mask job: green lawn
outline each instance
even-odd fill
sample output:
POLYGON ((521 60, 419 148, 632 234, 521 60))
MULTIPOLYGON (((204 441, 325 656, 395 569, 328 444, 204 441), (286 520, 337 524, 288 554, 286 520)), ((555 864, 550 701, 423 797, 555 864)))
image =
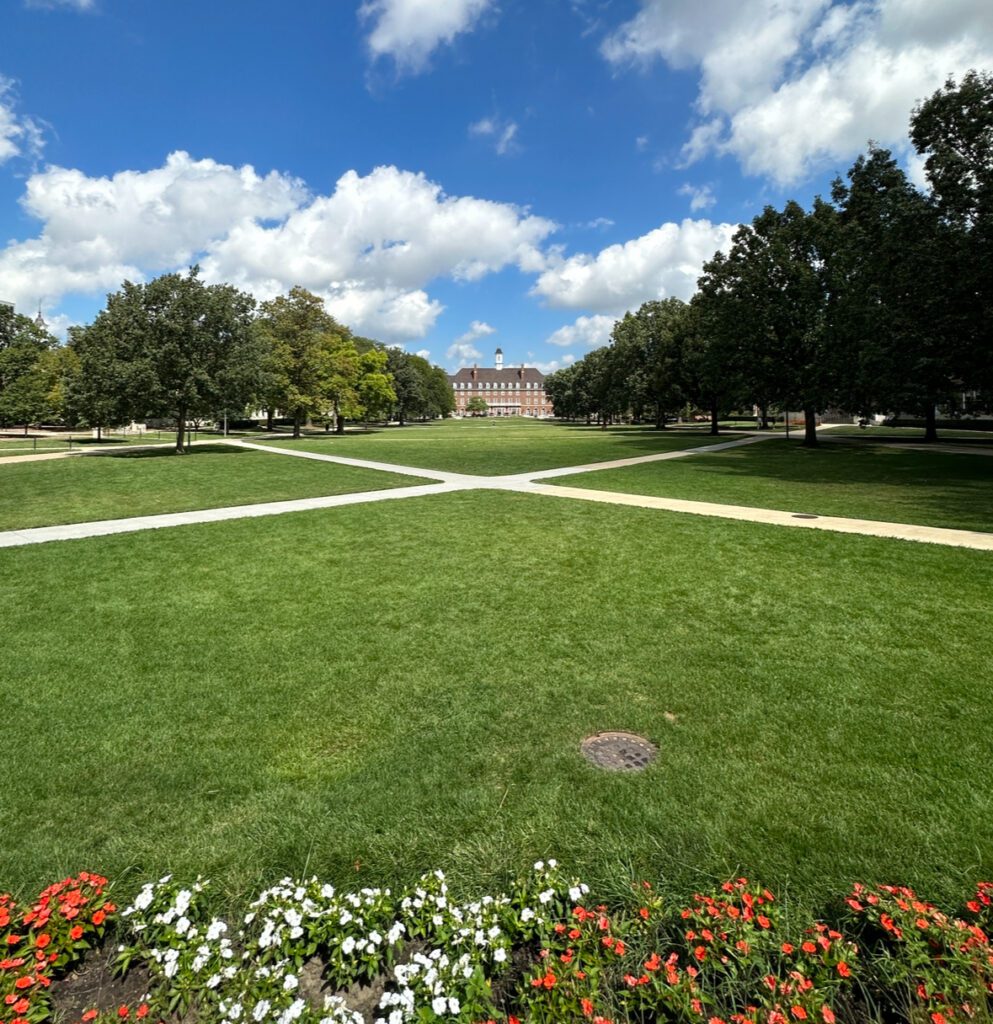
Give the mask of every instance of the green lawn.
POLYGON ((710 444, 734 437, 729 433, 714 439, 702 428, 656 430, 651 427, 614 427, 605 431, 593 426, 563 424, 514 418, 503 420, 474 419, 441 421, 420 425, 376 429, 341 436, 313 434, 296 441, 280 439, 273 444, 317 452, 438 470, 485 475, 502 475, 632 457, 710 444))
POLYGON ((90 455, 76 458, 0 466, 0 530, 6 530, 265 502, 413 485, 426 481, 409 477, 217 445, 193 447, 187 455, 177 457, 170 448, 90 455))
POLYGON ((884 445, 825 441, 818 449, 805 449, 796 442, 775 439, 723 452, 701 454, 684 459, 557 478, 555 484, 799 512, 984 531, 993 530, 993 457, 902 449, 884 445))
POLYGON ((0 879, 19 890, 86 866, 136 884, 167 871, 209 875, 233 896, 286 873, 313 873, 346 885, 409 880, 436 865, 487 890, 537 857, 552 855, 596 883, 631 871, 684 893, 732 873, 763 879, 781 894, 817 903, 857 878, 906 882, 937 898, 958 899, 969 881, 993 874, 993 705, 988 694, 993 645, 987 614, 993 555, 975 551, 739 523, 526 495, 476 491, 357 507, 3 550, 0 554, 4 655, 0 662, 6 770, 0 777, 0 879), (600 774, 577 756, 582 736, 606 728, 635 729, 661 745, 659 762, 643 775, 600 774))

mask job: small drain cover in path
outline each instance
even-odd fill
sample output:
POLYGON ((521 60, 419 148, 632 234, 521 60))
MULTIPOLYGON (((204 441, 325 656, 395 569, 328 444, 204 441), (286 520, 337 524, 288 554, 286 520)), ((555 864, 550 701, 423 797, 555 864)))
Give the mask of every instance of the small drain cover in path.
POLYGON ((820 518, 816 515, 810 514, 793 514, 793 518, 809 520, 814 520, 820 518))
POLYGON ((588 737, 581 742, 581 752, 588 761, 603 769, 617 771, 641 771, 657 758, 658 750, 651 742, 634 734, 623 732, 602 732, 588 737))

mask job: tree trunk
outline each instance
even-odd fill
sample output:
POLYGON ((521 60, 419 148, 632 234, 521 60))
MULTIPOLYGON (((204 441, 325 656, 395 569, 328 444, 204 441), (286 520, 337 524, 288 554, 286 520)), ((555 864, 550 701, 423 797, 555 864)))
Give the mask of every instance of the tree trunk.
POLYGON ((763 404, 760 407, 760 430, 769 430, 767 406, 763 404))
POLYGON ((711 415, 710 434, 714 436, 719 436, 719 409, 717 401, 713 399, 710 411, 711 415))
POLYGON ((345 420, 344 416, 339 413, 336 416, 336 434, 344 434, 345 430, 345 420))
POLYGON ((399 411, 398 420, 398 424, 401 428, 405 426, 405 416, 404 411, 402 406, 399 411))
POLYGON ((293 424, 293 438, 300 438, 301 434, 301 419, 299 414, 295 414, 293 424))
POLYGON ((665 416, 664 409, 660 403, 657 407, 656 414, 655 429, 666 429, 665 416))
POLYGON ((815 409, 808 405, 804 407, 804 429, 805 427, 804 439, 802 443, 804 447, 816 447, 818 443, 816 428, 816 414, 815 409))
POLYGON ((185 440, 186 422, 186 409, 179 409, 177 416, 177 427, 176 450, 176 454, 186 454, 185 440))
POLYGON ((97 439, 99 442, 102 438, 102 429, 101 425, 97 425, 97 439))
POLYGON ((925 442, 936 442, 938 439, 936 424, 936 408, 934 402, 929 402, 926 412, 925 421, 925 434, 924 438, 925 442))
POLYGON ((273 430, 273 410, 271 407, 266 410, 266 430, 270 432, 273 430))

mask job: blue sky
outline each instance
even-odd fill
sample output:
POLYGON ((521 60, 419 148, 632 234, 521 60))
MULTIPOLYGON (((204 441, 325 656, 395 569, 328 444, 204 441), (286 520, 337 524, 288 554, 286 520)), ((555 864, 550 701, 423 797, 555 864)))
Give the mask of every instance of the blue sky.
POLYGON ((969 67, 993 68, 993 5, 986 0, 595 0, 346 0, 238 1, 3 0, 0 57, 0 295, 32 313, 39 303, 56 326, 88 321, 125 276, 140 280, 199 261, 209 280, 229 280, 265 299, 298 283, 324 295, 332 311, 358 332, 425 353, 445 367, 490 362, 498 344, 508 358, 554 370, 606 341, 614 318, 650 298, 690 295, 701 264, 764 205, 825 192, 871 138, 899 151, 922 186, 920 165, 906 149, 906 125, 912 104, 969 67))

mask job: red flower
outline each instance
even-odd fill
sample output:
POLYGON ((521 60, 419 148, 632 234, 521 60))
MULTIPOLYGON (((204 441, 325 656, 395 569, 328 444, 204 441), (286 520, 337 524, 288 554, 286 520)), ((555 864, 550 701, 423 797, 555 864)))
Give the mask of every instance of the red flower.
POLYGON ((662 962, 657 952, 653 952, 651 956, 644 964, 645 969, 649 971, 654 971, 658 970, 662 962))
POLYGON ((794 948, 789 942, 784 942, 781 947, 782 952, 785 954, 791 954, 794 952, 794 948))
POLYGON ((102 925, 104 921, 106 916, 103 910, 98 910, 93 914, 91 919, 93 924, 97 926, 102 925))
POLYGON ((87 1022, 91 1021, 97 1017, 98 1013, 97 1009, 91 1009, 82 1014, 82 1021, 87 1022))
POLYGON ((43 949, 49 945, 51 941, 51 936, 47 933, 42 933, 37 936, 35 943, 38 949, 43 949))
POLYGON ((796 1005, 791 1007, 791 1012, 795 1019, 800 1020, 804 1020, 807 1018, 807 1014, 805 1010, 802 1006, 796 1005))
POLYGON ((638 910, 638 914, 643 918, 641 919, 648 920, 650 914, 648 908, 643 907, 638 910))
POLYGON ((942 1013, 938 1012, 933 1012, 931 1015, 931 1019, 934 1024, 946 1024, 946 1019, 942 1013))
POLYGON ((13 1011, 18 1015, 22 1015, 26 1013, 30 1007, 30 1002, 27 998, 22 998, 13 1004, 13 1011))
POLYGON ((76 925, 70 930, 70 940, 77 941, 83 936, 84 932, 83 926, 76 925))
POLYGON ((593 1015, 594 1009, 594 1004, 589 999, 585 997, 581 999, 581 1006, 584 1016, 589 1017, 593 1015))
POLYGON ((770 920, 766 917, 760 914, 756 918, 758 924, 761 928, 766 929, 770 928, 770 920))
POLYGON ((620 940, 617 940, 614 945, 614 951, 616 955, 621 956, 625 955, 626 949, 624 942, 620 940))
POLYGON ((829 1006, 825 1005, 821 1007, 821 1014, 825 1024, 835 1024, 836 1018, 833 1012, 829 1006))
POLYGON ((129 1008, 125 1005, 121 1005, 117 1012, 118 1017, 122 1019, 127 1019, 130 1013, 129 1008))
POLYGON ((16 979, 14 983, 14 988, 21 990, 29 987, 33 984, 35 979, 30 975, 25 975, 16 979))
POLYGON ((816 953, 817 949, 816 945, 810 941, 806 941, 802 944, 801 949, 806 953, 811 954, 816 953))
POLYGON ((837 964, 836 969, 839 975, 844 978, 850 977, 851 972, 846 962, 842 961, 837 964))
POLYGON ((693 954, 696 959, 701 962, 706 958, 707 952, 706 948, 703 946, 698 946, 693 949, 693 954))

